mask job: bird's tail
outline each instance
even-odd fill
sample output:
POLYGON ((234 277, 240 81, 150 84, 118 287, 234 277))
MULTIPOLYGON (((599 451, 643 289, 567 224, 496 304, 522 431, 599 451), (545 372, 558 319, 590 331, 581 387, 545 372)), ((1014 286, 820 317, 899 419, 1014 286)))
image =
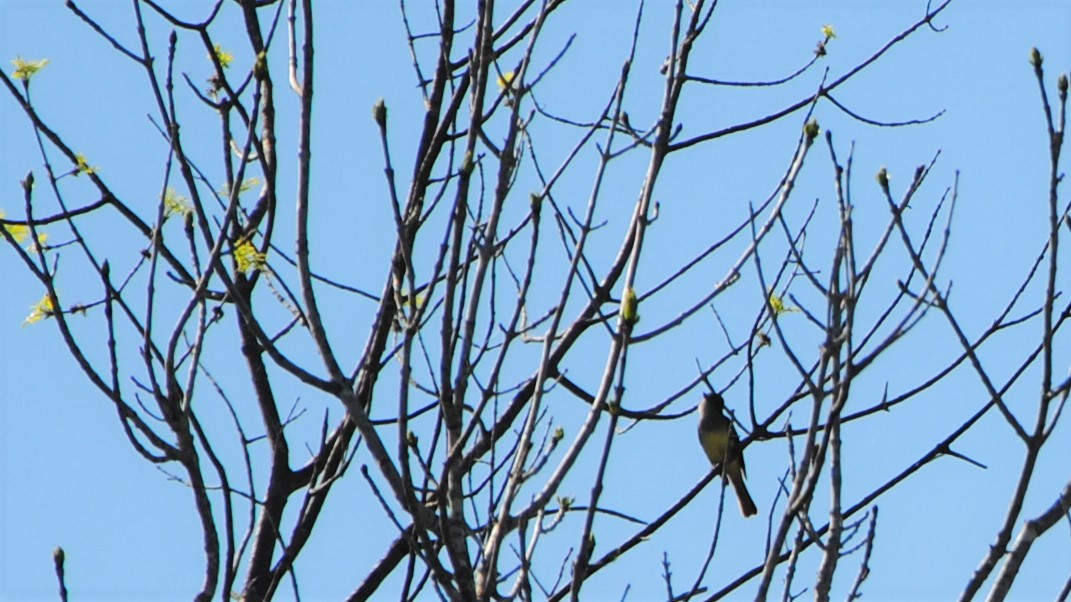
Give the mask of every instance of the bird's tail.
POLYGON ((738 473, 729 475, 731 483, 738 499, 740 509, 744 517, 750 517, 757 514, 757 508, 744 483, 742 474, 738 473))

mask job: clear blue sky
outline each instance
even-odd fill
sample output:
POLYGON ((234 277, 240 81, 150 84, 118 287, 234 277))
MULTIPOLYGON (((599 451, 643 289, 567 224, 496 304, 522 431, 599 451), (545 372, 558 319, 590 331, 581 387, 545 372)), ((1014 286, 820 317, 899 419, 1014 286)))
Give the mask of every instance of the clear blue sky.
MULTIPOLYGON (((854 191, 861 231, 879 224, 886 214, 872 175, 885 165, 900 192, 916 166, 942 153, 916 217, 924 220, 932 203, 961 172, 953 247, 943 276, 954 280, 953 302, 972 334, 986 327, 1040 248, 1044 233, 1047 147, 1036 85, 1027 58, 1032 45, 1044 53, 1051 95, 1056 74, 1071 67, 1071 6, 1059 1, 959 0, 938 20, 945 32, 920 31, 836 95, 855 111, 884 122, 946 114, 932 124, 900 129, 874 128, 852 121, 826 103, 815 113, 823 128, 831 128, 843 157, 851 140, 856 143, 854 191)), ((55 600, 52 549, 65 547, 73 599, 181 600, 191 598, 201 581, 200 535, 187 491, 135 454, 122 434, 111 406, 92 389, 68 355, 52 323, 20 326, 42 292, 5 247, 0 255, 0 600, 55 600)), ((381 286, 391 227, 382 188, 380 153, 368 110, 382 96, 390 107, 395 155, 409 159, 421 109, 396 4, 319 1, 315 192, 322 201, 314 226, 323 268, 375 291, 381 286)), ((33 79, 33 99, 44 118, 90 161, 125 199, 143 198, 146 213, 158 199, 165 147, 145 115, 153 112, 136 65, 118 55, 58 2, 0 0, 0 60, 49 58, 50 64, 33 79)), ((1001 422, 993 418, 956 449, 989 466, 985 472, 953 459, 940 460, 883 498, 867 600, 948 599, 957 594, 995 536, 1023 451, 1001 422)), ((725 79, 773 79, 806 61, 827 23, 837 30, 825 63, 834 75, 870 54, 924 13, 922 0, 789 2, 724 0, 691 68, 694 73, 725 79)), ((747 202, 765 199, 787 164, 800 123, 798 114, 772 127, 693 149, 672 161, 657 192, 664 213, 650 232, 638 288, 652 285, 718 231, 746 216, 747 202)), ((539 56, 546 60, 569 32, 579 33, 574 46, 539 97, 552 111, 583 119, 608 96, 626 53, 634 2, 576 0, 563 9, 539 56)), ((985 401, 977 379, 965 372, 878 425, 845 431, 849 501, 906 467, 985 401)), ((352 590, 393 534, 355 470, 334 497, 298 569, 304 600, 336 600, 352 590)), ((650 519, 707 471, 690 419, 645 425, 616 440, 625 461, 611 467, 605 495, 622 511, 650 519)), ((628 579, 635 601, 665 594, 659 574, 663 550, 670 556, 678 591, 690 583, 709 543, 717 488, 710 488, 652 542, 591 584, 584 599, 620 599, 628 579)), ((764 515, 745 523, 732 511, 723 524, 722 547, 706 580, 713 586, 761 560, 767 515, 785 464, 785 446, 778 441, 748 448, 749 483, 764 515)), ((693 377, 695 362, 716 358, 725 342, 715 322, 704 316, 682 332, 677 354, 639 346, 630 361, 649 377, 632 376, 626 405, 643 409, 693 377)), ((694 91, 684 104, 684 130, 694 133, 758 116, 817 86, 818 71, 782 91, 694 91)), ((932 366, 955 353, 947 327, 932 316, 859 393, 860 405, 919 383, 932 366)), ((45 182, 31 129, 12 98, 0 98, 0 206, 10 217, 22 213, 21 179, 32 169, 45 182)), ((633 124, 646 123, 660 100, 658 68, 667 53, 669 2, 650 1, 628 104, 633 124)), ((1068 537, 1051 534, 1036 547, 1014 592, 1019 599, 1050 598, 1067 576, 1068 537)), ((1071 431, 1064 424, 1039 466, 1038 489, 1027 498, 1027 517, 1046 508, 1068 477, 1071 431)), ((827 212, 835 205, 824 145, 811 158, 796 198, 798 212, 818 198, 827 212)), ((134 40, 130 2, 99 0, 80 3, 128 44, 134 40)), ((1030 326, 983 353, 1000 375, 1038 332, 1030 326)), ((302 428, 315 433, 324 408, 339 416, 342 408, 299 387, 284 384, 282 391, 310 409, 302 428)), ((216 123, 187 102, 187 132, 208 128, 199 151, 214 171, 216 123)), ((763 393, 783 397, 793 376, 759 358, 763 393)), ((208 61, 190 39, 179 64, 199 84, 208 76, 208 61)), ((670 297, 644 308, 642 325, 657 324, 681 310, 670 297)), ((606 550, 633 530, 607 521, 598 531, 599 549, 606 550)), ((639 174, 611 173, 629 209, 639 187, 639 174)), ((217 33, 247 67, 238 29, 217 33)), ((351 319, 337 336, 364 341, 364 321, 351 319)), ((1026 416, 1037 397, 1036 383, 1016 390, 1026 416)), ((605 209, 611 231, 622 227, 626 210, 605 209)), ((157 23, 151 34, 162 57, 168 30, 157 23)), ((578 476, 566 492, 584 500, 589 486, 578 476)), ((575 182, 577 198, 587 197, 591 174, 583 173, 575 182)), ((69 196, 83 203, 97 198, 76 183, 69 196)), ((333 306, 337 317, 371 311, 369 307, 333 306)), ((219 352, 220 372, 239 357, 236 349, 219 352)), ((743 407, 745 387, 728 393, 729 406, 743 407)), ((858 557, 849 557, 838 584, 853 577, 858 557)), ((557 418, 567 425, 583 408, 563 408, 557 418)), ((592 371, 601 370, 604 348, 593 347, 592 371)), ((294 98, 280 86, 280 107, 292 110, 294 98)), ((810 583, 814 566, 805 565, 799 583, 810 583)), ((224 20, 236 24, 230 3, 224 20)), ((280 142, 293 143, 293 127, 280 142)))

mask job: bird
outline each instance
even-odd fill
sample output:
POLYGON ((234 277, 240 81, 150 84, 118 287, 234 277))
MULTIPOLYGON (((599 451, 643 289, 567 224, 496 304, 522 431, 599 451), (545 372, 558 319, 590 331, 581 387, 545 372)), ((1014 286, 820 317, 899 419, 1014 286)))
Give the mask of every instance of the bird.
POLYGON ((745 474, 745 466, 738 435, 730 419, 724 415, 725 402, 721 395, 712 391, 704 396, 698 407, 699 420, 698 427, 698 435, 700 443, 712 466, 721 464, 723 476, 728 479, 736 494, 742 515, 746 518, 757 514, 757 508, 744 483, 745 474))

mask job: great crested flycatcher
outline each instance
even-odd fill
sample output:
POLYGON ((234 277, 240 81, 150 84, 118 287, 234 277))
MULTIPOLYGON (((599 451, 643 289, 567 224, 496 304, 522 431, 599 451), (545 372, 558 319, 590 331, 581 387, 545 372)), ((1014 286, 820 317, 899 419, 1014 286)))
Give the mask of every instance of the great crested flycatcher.
POLYGON ((757 514, 757 509, 744 483, 745 471, 744 459, 740 449, 739 439, 730 419, 724 415, 724 400, 718 393, 712 392, 704 396, 699 406, 699 417, 698 434, 701 445, 712 465, 721 464, 723 476, 728 479, 736 493, 741 511, 745 518, 757 514))

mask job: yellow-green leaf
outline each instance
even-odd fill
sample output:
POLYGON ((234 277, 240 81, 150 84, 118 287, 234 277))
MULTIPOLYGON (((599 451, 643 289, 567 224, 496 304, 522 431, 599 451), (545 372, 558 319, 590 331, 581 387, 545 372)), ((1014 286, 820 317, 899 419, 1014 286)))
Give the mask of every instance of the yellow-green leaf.
POLYGON ((192 213, 193 209, 188 198, 181 195, 173 187, 167 187, 163 200, 165 212, 165 218, 175 215, 180 215, 184 216, 192 213))
POLYGON ((779 316, 785 313, 791 313, 801 311, 795 307, 787 306, 782 298, 774 293, 772 291, 769 295, 769 305, 774 314, 779 316))
MULTIPOLYGON (((245 180, 239 185, 238 192, 240 194, 245 193, 261 183, 261 180, 257 177, 252 177, 245 180)), ((219 195, 230 198, 230 185, 225 184, 219 191, 219 195)))
POLYGON ((42 320, 53 316, 55 311, 50 297, 47 294, 31 308, 31 312, 24 321, 22 326, 31 325, 36 323, 42 320))
POLYGON ((220 64, 224 68, 229 68, 230 64, 233 62, 234 58, 233 54, 223 49, 220 44, 214 44, 214 53, 220 64))
POLYGON ((39 232, 37 235, 37 241, 28 245, 27 246, 28 251, 35 254, 40 253, 46 245, 48 238, 48 234, 45 232, 39 232))
MULTIPOLYGON (((7 225, 4 225, 4 229, 14 238, 16 242, 21 243, 29 237, 30 231, 29 226, 18 224, 11 224, 7 225)), ((6 213, 0 208, 0 219, 4 219, 6 217, 6 213)))
POLYGON ((86 174, 93 174, 97 172, 98 167, 90 166, 87 159, 83 153, 76 153, 75 160, 76 158, 76 164, 75 175, 86 174))
POLYGON ((266 265, 266 254, 257 251, 253 244, 248 240, 244 240, 237 245, 234 250, 234 255, 237 266, 240 271, 247 274, 253 270, 263 270, 266 265))
POLYGON ((34 61, 23 60, 21 56, 17 56, 12 62, 15 67, 13 77, 24 82, 28 82, 32 76, 42 69, 49 63, 49 59, 42 59, 34 61))

